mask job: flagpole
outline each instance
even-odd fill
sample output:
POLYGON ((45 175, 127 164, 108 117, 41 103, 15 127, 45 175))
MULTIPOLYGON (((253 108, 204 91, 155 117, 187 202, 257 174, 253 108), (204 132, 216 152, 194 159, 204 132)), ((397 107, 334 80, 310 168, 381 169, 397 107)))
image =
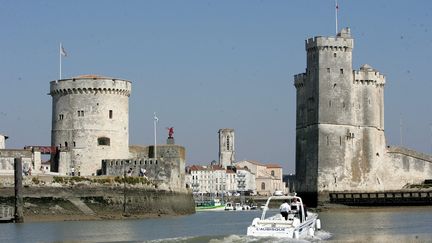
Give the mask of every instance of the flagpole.
POLYGON ((337 0, 335 0, 335 24, 336 36, 338 33, 338 10, 339 8, 337 0))
POLYGON ((63 79, 62 78, 62 52, 61 54, 62 50, 62 44, 60 41, 59 52, 59 80, 63 79))
POLYGON ((156 129, 158 118, 156 116, 156 112, 154 112, 154 157, 156 160, 157 156, 157 146, 156 133, 156 129))

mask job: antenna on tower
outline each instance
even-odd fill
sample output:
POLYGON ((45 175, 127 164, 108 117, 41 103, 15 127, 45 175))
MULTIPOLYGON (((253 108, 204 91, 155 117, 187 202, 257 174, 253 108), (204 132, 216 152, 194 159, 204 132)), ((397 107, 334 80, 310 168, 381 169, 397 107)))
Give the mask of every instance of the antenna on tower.
POLYGON ((402 114, 400 114, 400 146, 404 145, 403 144, 403 133, 402 135, 403 131, 403 127, 402 118, 402 114))
POLYGON ((338 13, 339 7, 338 2, 339 1, 335 0, 335 24, 336 36, 338 33, 338 13))

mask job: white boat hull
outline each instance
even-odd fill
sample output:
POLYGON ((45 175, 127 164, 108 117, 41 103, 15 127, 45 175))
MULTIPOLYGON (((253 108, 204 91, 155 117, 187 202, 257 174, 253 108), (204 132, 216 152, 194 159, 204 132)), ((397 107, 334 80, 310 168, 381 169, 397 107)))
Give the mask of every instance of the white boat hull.
POLYGON ((271 220, 265 220, 255 219, 251 226, 247 227, 247 235, 252 236, 273 237, 290 238, 295 239, 302 238, 308 236, 313 236, 316 229, 317 214, 309 213, 310 215, 305 222, 296 225, 296 223, 284 220, 285 219, 271 220))

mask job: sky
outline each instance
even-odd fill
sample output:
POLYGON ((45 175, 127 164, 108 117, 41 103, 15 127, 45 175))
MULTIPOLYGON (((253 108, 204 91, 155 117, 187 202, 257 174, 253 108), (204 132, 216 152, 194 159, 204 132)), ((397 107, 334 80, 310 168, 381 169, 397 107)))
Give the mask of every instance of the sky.
MULTIPOLYGON (((293 82, 293 75, 305 72, 306 64, 305 40, 312 36, 335 36, 335 2, 331 0, 272 1, 244 0, 192 1, 135 1, 85 0, 63 1, 31 1, 1 0, 0 5, 0 133, 9 136, 6 148, 21 148, 26 145, 50 145, 52 100, 49 94, 49 82, 59 78, 59 45, 61 41, 68 55, 62 62, 62 77, 67 78, 87 74, 95 74, 132 81, 132 92, 129 102, 129 124, 130 144, 152 144, 154 140, 153 129, 153 111, 159 118, 157 133, 158 142, 164 143, 168 133, 166 127, 174 127, 175 142, 185 147, 187 164, 205 164, 218 159, 218 129, 232 127, 235 131, 236 160, 255 160, 264 163, 280 163, 286 173, 295 173, 295 124, 296 92, 293 82)), ((354 39, 353 68, 357 70, 363 64, 369 64, 386 76, 385 97, 385 132, 387 145, 401 145, 425 153, 432 153, 432 79, 430 73, 432 66, 432 0, 403 1, 366 0, 358 1, 339 0, 339 27, 350 27, 354 39)))

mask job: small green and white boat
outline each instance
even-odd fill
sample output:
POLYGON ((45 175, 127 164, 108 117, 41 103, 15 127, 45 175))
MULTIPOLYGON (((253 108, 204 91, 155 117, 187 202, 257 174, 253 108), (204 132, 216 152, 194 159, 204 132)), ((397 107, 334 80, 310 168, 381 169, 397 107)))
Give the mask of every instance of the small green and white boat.
POLYGON ((212 199, 214 200, 199 202, 197 202, 195 207, 196 211, 213 211, 224 210, 224 204, 223 206, 219 199, 212 199))

